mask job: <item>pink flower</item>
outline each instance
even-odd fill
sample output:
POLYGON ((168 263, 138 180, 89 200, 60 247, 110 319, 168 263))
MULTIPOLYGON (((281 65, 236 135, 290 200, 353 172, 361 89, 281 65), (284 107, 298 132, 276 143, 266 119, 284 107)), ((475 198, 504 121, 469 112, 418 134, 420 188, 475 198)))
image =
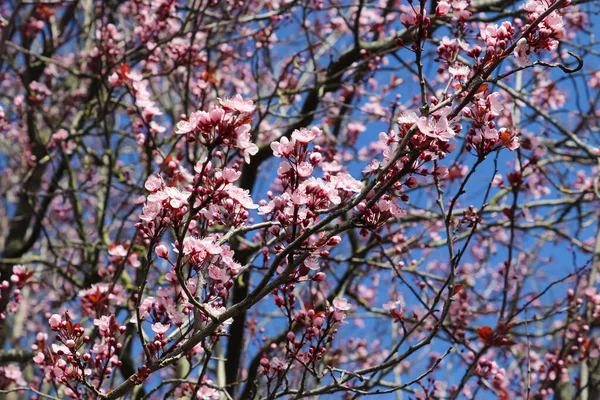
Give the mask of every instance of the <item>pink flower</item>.
POLYGON ((403 113, 398 119, 398 123, 401 125, 411 125, 416 123, 419 130, 424 135, 444 141, 447 141, 455 136, 456 134, 450 126, 450 123, 447 118, 451 111, 450 107, 444 107, 428 118, 422 117, 418 117, 415 112, 403 113))
POLYGON ((228 98, 223 99, 219 98, 218 100, 221 105, 225 109, 237 111, 241 113, 249 113, 253 112, 256 108, 252 100, 245 100, 237 93, 234 97, 227 99, 228 98))
POLYGON ((142 214, 140 215, 140 219, 144 221, 153 221, 159 214, 162 210, 163 208, 160 202, 148 202, 148 203, 144 205, 142 214))
POLYGON ((109 316, 103 315, 98 319, 94 319, 94 325, 98 327, 101 335, 104 336, 108 336, 110 332, 110 326, 111 320, 109 316))
POLYGON ((166 246, 164 245, 160 245, 156 247, 155 252, 158 257, 166 259, 168 258, 168 250, 166 246))
POLYGON ((40 352, 39 352, 33 357, 33 361, 38 364, 42 364, 44 362, 45 358, 45 357, 44 353, 40 352))
POLYGON ((531 51, 530 47, 525 38, 521 38, 517 43, 513 53, 516 59, 519 66, 523 67, 531 64, 531 61, 529 57, 531 51))
POLYGON ((205 252, 212 255, 216 255, 220 254, 224 250, 214 242, 214 238, 210 237, 200 239, 193 237, 186 237, 183 241, 183 251, 185 255, 201 254, 205 252))
POLYGON ((115 72, 114 72, 109 76, 108 80, 111 85, 111 86, 115 86, 119 83, 120 79, 118 74, 115 72))
POLYGON ((258 151, 258 146, 251 141, 250 130, 250 126, 248 123, 236 128, 237 140, 237 146, 242 152, 246 163, 250 163, 250 155, 255 155, 258 151))
POLYGON ((205 385, 208 384, 208 385, 213 384, 211 380, 206 380, 205 384, 201 385, 199 389, 198 389, 196 393, 196 397, 200 400, 217 400, 220 398, 220 394, 218 390, 205 385))
POLYGON ((336 297, 333 301, 333 305, 336 309, 337 310, 343 311, 347 311, 351 309, 352 308, 350 304, 348 303, 347 299, 343 298, 336 297))
POLYGON ((56 141, 64 140, 68 138, 68 132, 64 129, 59 129, 57 132, 52 135, 52 139, 56 141))
POLYGON ((312 270, 319 270, 319 263, 317 257, 309 257, 304 261, 304 265, 308 268, 312 270))
POLYGON ((417 23, 417 17, 415 12, 413 8, 411 7, 406 7, 402 12, 400 18, 400 22, 407 28, 409 28, 417 23))
POLYGON ((174 132, 177 134, 187 134, 192 132, 197 129, 200 124, 210 121, 210 116, 206 111, 198 110, 200 111, 193 112, 190 116, 187 121, 185 120, 178 122, 176 131, 174 132))
POLYGON ((460 65, 456 67, 449 67, 448 72, 452 75, 458 78, 465 78, 469 76, 470 70, 468 66, 460 65))
POLYGON ((499 116, 502 111, 504 107, 500 100, 500 95, 498 92, 494 92, 487 96, 487 100, 489 104, 491 113, 494 116, 499 116))
POLYGON ((445 1, 440 1, 437 6, 436 9, 436 15, 437 17, 441 17, 447 14, 450 9, 450 5, 445 1))
POLYGON ((62 344, 52 343, 51 348, 53 353, 58 354, 62 353, 63 354, 69 354, 70 352, 69 348, 66 346, 62 344))
POLYGON ((280 141, 276 141, 272 142, 270 146, 273 151, 273 154, 277 157, 288 157, 293 152, 294 148, 294 143, 289 141, 288 137, 282 137, 280 141))
POLYGON ((252 198, 251 198, 248 190, 240 188, 231 184, 230 184, 225 187, 225 189, 230 198, 236 201, 243 207, 247 209, 254 209, 258 208, 258 205, 254 204, 252 198))
POLYGON ((336 189, 341 190, 352 193, 357 193, 361 191, 363 187, 363 183, 355 179, 347 173, 343 173, 336 175, 331 178, 331 182, 334 184, 336 189))
POLYGON ((116 245, 111 244, 108 251, 109 255, 113 256, 114 257, 123 257, 127 256, 128 252, 128 250, 122 245, 116 245))
POLYGON ((303 162, 298 165, 297 169, 298 175, 302 178, 306 178, 310 176, 313 170, 313 168, 311 164, 307 162, 303 162))
POLYGON ((150 175, 146 181, 144 186, 148 191, 152 192, 156 192, 160 190, 164 187, 164 183, 161 177, 154 175, 150 175))
POLYGON ((225 282, 229 280, 229 276, 224 269, 218 267, 212 264, 209 268, 209 277, 214 280, 217 281, 221 282, 225 282))
MULTIPOLYGON (((211 304, 206 304, 206 307, 210 313, 214 316, 218 318, 226 311, 226 308, 222 306, 220 307, 216 307, 211 304)), ((229 318, 222 323, 224 325, 229 325, 233 323, 233 318, 229 318)))
POLYGON ((320 129, 314 127, 309 130, 304 128, 299 130, 295 130, 292 134, 292 141, 305 145, 313 141, 321 133, 320 129))
POLYGON ((230 168, 224 168, 221 174, 222 174, 222 178, 226 181, 230 183, 237 181, 237 179, 241 176, 241 172, 230 168))
POLYGON ((179 191, 178 189, 171 187, 166 187, 165 192, 169 198, 169 204, 172 208, 176 209, 180 208, 185 204, 187 204, 187 200, 191 193, 186 191, 179 191))
POLYGON ((58 314, 53 314, 49 319, 49 323, 52 330, 59 330, 61 327, 62 319, 61 321, 61 316, 58 314))

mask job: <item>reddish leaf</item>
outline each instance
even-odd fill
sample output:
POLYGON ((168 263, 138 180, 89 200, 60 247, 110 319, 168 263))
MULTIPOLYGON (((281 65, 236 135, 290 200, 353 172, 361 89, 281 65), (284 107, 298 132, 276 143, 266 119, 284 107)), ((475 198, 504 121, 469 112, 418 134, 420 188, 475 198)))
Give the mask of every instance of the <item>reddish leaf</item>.
POLYGON ((480 339, 486 344, 493 347, 504 347, 511 346, 518 343, 508 336, 502 333, 505 332, 513 325, 511 324, 503 325, 501 324, 495 334, 490 326, 484 326, 477 329, 477 333, 480 339))
POLYGON ((483 327, 477 329, 477 333, 480 339, 485 343, 489 345, 493 344, 494 336, 493 331, 491 327, 487 326, 483 326, 483 327))
POLYGON ((217 68, 215 67, 208 70, 206 70, 202 71, 201 75, 201 79, 206 82, 216 83, 219 81, 214 77, 214 73, 215 73, 217 68))
POLYGON ((488 85, 487 83, 483 83, 478 89, 476 92, 477 93, 481 93, 487 90, 488 89, 488 85))
POLYGON ((454 286, 452 294, 453 296, 461 292, 465 287, 465 285, 463 284, 458 284, 454 286))
POLYGON ((510 142, 512 138, 512 133, 509 129, 505 129, 500 131, 499 134, 501 142, 505 145, 508 145, 510 142))
POLYGON ((317 312, 319 313, 315 313, 314 317, 313 315, 313 320, 320 317, 321 318, 322 318, 326 315, 325 314, 324 312, 317 312))

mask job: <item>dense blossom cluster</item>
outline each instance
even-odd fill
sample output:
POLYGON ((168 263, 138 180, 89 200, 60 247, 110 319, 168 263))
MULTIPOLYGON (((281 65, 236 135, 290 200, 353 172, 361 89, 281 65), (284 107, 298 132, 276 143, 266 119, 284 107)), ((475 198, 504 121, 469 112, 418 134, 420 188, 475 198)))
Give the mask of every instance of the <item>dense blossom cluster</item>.
POLYGON ((473 104, 473 108, 464 108, 463 114, 474 122, 468 132, 467 141, 476 153, 482 157, 499 148, 505 147, 511 150, 516 150, 519 146, 518 138, 515 133, 509 128, 502 127, 498 130, 495 120, 501 113, 503 108, 499 93, 495 92, 487 95, 483 92, 475 96, 473 104))
MULTIPOLYGON (((514 53, 518 63, 523 66, 527 65, 531 62, 530 55, 544 50, 550 51, 556 49, 558 44, 558 40, 565 38, 564 22, 562 17, 557 10, 547 13, 552 3, 542 0, 530 0, 524 5, 524 9, 527 13, 527 18, 529 23, 533 23, 543 14, 548 14, 533 31, 529 36, 520 38, 515 48, 514 53)), ((564 6, 568 5, 568 2, 564 1, 564 6)))

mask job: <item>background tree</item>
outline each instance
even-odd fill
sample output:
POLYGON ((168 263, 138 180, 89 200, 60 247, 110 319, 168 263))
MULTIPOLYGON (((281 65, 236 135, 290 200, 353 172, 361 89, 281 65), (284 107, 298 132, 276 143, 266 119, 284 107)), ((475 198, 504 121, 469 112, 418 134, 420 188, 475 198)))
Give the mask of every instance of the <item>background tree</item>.
POLYGON ((205 0, 47 1, 5 0, 0 5, 0 194, 0 254, 1 310, 0 393, 15 398, 132 399, 167 398, 211 399, 354 398, 376 394, 386 398, 437 399, 596 399, 600 397, 600 285, 598 104, 600 87, 597 2, 582 0, 458 0, 448 1, 344 0, 210 1, 205 0))

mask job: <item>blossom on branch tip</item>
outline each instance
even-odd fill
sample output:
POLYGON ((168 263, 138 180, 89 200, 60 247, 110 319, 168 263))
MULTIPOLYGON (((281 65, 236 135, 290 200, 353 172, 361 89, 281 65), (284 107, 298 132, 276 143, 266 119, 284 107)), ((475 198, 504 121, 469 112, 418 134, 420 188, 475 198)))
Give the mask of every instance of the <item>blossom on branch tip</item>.
POLYGON ((251 113, 255 110, 256 106, 254 104, 252 100, 245 100, 238 94, 237 94, 231 98, 227 98, 223 99, 219 98, 218 100, 221 105, 227 110, 233 110, 237 111, 241 113, 251 113))

